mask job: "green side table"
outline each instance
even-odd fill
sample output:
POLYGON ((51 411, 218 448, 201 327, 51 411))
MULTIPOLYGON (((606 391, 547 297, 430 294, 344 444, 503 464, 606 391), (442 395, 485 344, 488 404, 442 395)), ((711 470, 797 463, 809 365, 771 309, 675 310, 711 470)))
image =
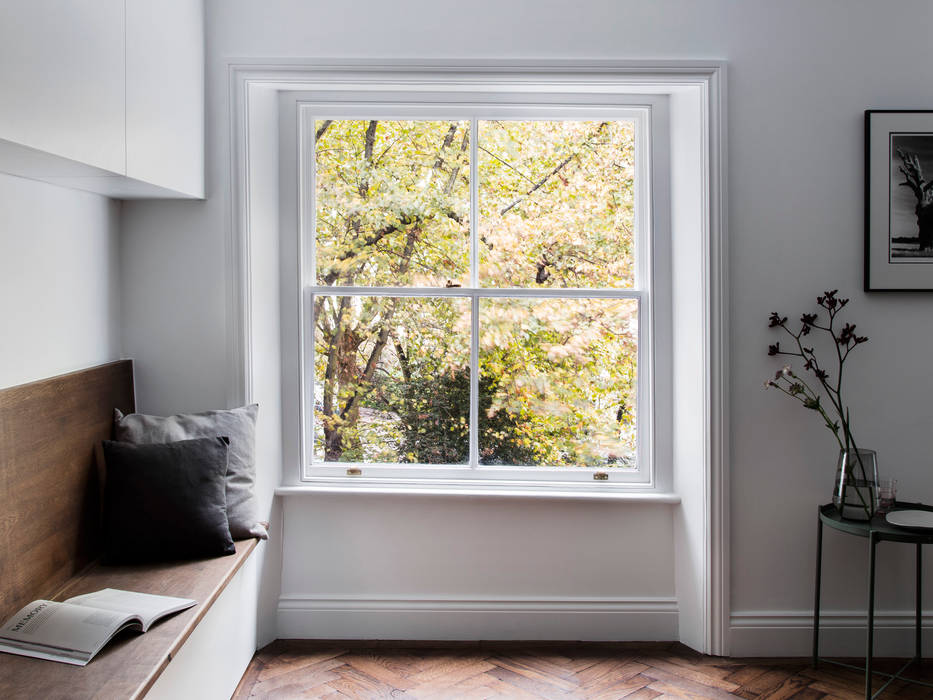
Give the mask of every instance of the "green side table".
MULTIPOLYGON (((837 511, 834 505, 830 503, 819 507, 817 539, 817 550, 813 637, 813 664, 816 668, 821 660, 819 656, 819 639, 823 525, 836 530, 868 539, 869 547, 869 590, 868 594, 866 659, 864 668, 826 659, 821 659, 826 662, 865 672, 865 699, 870 700, 878 696, 896 679, 933 688, 933 684, 906 678, 901 675, 908 667, 922 658, 921 642, 922 626, 921 592, 922 582, 922 545, 933 544, 933 530, 911 530, 889 525, 883 515, 877 515, 869 521, 844 520, 837 511), (878 543, 885 541, 916 544, 916 587, 915 656, 894 674, 890 674, 872 670, 873 650, 876 547, 878 543), (872 673, 889 678, 876 693, 872 694, 872 673)), ((921 510, 933 512, 933 506, 897 501, 893 510, 921 510)))

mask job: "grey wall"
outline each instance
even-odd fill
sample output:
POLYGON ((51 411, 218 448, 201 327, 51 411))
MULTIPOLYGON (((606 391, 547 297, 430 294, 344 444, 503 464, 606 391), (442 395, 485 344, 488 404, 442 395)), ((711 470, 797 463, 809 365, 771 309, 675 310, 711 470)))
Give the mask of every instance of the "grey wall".
POLYGON ((119 205, 100 196, 0 174, 0 387, 12 386, 120 358, 119 205))
MULTIPOLYGON (((933 108, 931 84, 933 5, 926 0, 884 3, 867 0, 746 0, 564 1, 451 3, 447 0, 355 3, 226 0, 207 3, 208 61, 208 202, 188 204, 127 204, 124 220, 124 328, 127 353, 139 359, 141 407, 158 412, 223 404, 227 378, 225 249, 229 182, 226 61, 253 57, 576 58, 652 60, 669 59, 725 59, 728 63, 728 177, 732 332, 731 415, 732 611, 768 615, 772 625, 810 608, 815 507, 829 497, 835 450, 833 440, 794 404, 761 391, 761 382, 775 367, 763 354, 772 337, 764 322, 771 309, 798 315, 822 289, 837 287, 853 298, 851 316, 873 340, 852 359, 849 396, 861 444, 878 449, 882 469, 900 479, 902 496, 933 501, 929 431, 931 421, 929 355, 933 299, 922 295, 866 296, 861 290, 862 182, 862 111, 866 108, 933 108)), ((864 597, 861 582, 864 555, 860 542, 827 536, 828 562, 836 571, 825 583, 828 608, 857 611, 864 597)), ((909 609, 908 588, 893 581, 911 576, 907 558, 893 547, 882 549, 882 609, 909 609)), ((584 506, 565 504, 548 513, 541 538, 566 522, 589 522, 596 531, 601 520, 584 506)), ((594 569, 562 584, 562 591, 599 589, 594 569)), ((298 535, 284 557, 313 557, 324 552, 298 535)), ((624 557, 609 533, 585 544, 609 557, 624 557)), ((366 589, 371 593, 392 593, 377 578, 366 589)), ((671 579, 661 575, 658 594, 671 594, 671 579)), ((749 650, 757 641, 744 632, 736 637, 749 650)), ((328 593, 309 580, 305 594, 328 593)), ((295 520, 311 527, 303 510, 295 520)))

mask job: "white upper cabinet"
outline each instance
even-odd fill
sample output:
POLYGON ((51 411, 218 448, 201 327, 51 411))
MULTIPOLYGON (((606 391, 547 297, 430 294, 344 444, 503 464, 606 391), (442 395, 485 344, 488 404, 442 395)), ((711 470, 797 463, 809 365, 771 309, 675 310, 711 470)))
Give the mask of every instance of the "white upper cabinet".
POLYGON ((0 137, 39 150, 116 172, 125 168, 124 107, 124 0, 87 0, 81 1, 31 0, 27 2, 3 2, 0 8, 0 137))
POLYGON ((202 198, 204 185, 204 46, 203 11, 200 3, 189 0, 126 0, 126 173, 129 177, 176 190, 202 198))
POLYGON ((204 196, 204 50, 202 0, 31 0, 0 2, 0 171, 120 198, 200 198, 204 196))

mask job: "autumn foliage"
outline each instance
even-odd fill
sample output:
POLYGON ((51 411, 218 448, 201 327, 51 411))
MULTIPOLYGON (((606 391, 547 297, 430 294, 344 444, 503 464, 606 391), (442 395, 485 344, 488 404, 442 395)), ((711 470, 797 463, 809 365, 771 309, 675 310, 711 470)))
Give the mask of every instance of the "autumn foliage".
POLYGON ((638 300, 630 297, 560 297, 565 289, 631 290, 635 285, 634 185, 634 133, 629 121, 478 121, 476 183, 471 184, 471 121, 379 120, 325 120, 316 122, 314 192, 314 328, 315 460, 322 461, 435 464, 461 464, 469 461, 470 407, 470 361, 475 293, 478 313, 478 454, 481 465, 632 466, 635 454, 638 300), (405 296, 404 289, 441 288, 462 296, 405 296), (503 296, 502 289, 545 289, 550 297, 503 296), (369 295, 361 287, 400 288, 369 295), (471 230, 477 235, 474 257, 471 230))

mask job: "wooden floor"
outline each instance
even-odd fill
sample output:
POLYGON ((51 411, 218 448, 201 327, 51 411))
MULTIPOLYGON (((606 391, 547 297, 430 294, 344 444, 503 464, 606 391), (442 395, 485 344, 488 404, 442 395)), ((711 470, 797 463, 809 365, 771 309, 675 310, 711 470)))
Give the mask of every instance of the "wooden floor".
MULTIPOLYGON (((863 674, 822 663, 818 671, 810 667, 808 660, 736 659, 702 656, 679 644, 467 644, 324 642, 279 640, 256 653, 233 698, 396 698, 468 700, 479 699, 581 698, 594 699, 709 698, 790 700, 857 699, 864 698, 863 674)), ((897 682, 893 683, 881 698, 933 698, 933 689, 897 682)), ((928 681, 933 675, 928 663, 914 676, 928 681)), ((895 660, 879 661, 880 670, 895 670, 895 660)))

